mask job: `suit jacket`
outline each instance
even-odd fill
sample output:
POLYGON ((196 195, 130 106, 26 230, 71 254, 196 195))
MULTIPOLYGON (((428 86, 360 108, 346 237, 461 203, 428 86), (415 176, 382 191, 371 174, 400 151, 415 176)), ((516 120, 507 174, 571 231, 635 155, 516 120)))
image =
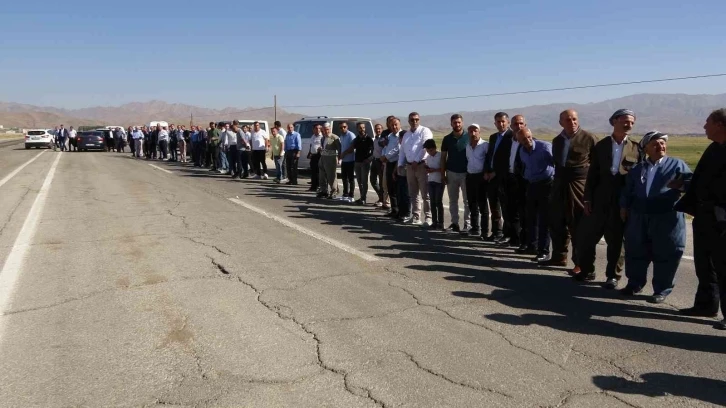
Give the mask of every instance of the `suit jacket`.
POLYGON ((57 137, 66 138, 68 137, 68 130, 64 128, 62 129, 58 129, 58 131, 56 134, 57 137))
POLYGON ((712 221, 717 221, 717 214, 721 214, 726 207, 726 146, 713 142, 704 152, 697 165, 691 180, 686 182, 686 193, 675 205, 676 210, 692 215, 696 218, 702 217, 707 219, 713 217, 712 221))
POLYGON ((497 139, 499 135, 499 132, 490 135, 489 140, 489 147, 485 159, 485 163, 484 172, 494 172, 498 175, 506 175, 509 171, 509 165, 510 153, 512 144, 513 132, 510 128, 504 134, 499 146, 495 149, 497 139))
POLYGON ((613 144, 613 136, 609 136, 596 143, 592 150, 590 166, 588 171, 584 193, 584 201, 589 201, 597 208, 607 209, 611 205, 617 206, 621 190, 625 184, 626 176, 630 170, 642 160, 643 156, 638 143, 629 138, 624 143, 623 149, 617 174, 612 175, 611 170, 613 154, 612 148, 613 144))

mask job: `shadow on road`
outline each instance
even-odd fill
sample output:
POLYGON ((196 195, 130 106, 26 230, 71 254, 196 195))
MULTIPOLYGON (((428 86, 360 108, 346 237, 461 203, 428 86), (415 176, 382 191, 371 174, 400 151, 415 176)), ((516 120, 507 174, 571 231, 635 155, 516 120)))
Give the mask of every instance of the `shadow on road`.
POLYGON ((641 375, 642 382, 634 381, 612 376, 597 376, 593 377, 593 383, 600 388, 607 391, 651 397, 675 396, 684 397, 709 403, 719 406, 726 406, 726 381, 664 373, 647 373, 641 375))
MULTIPOLYGON (((657 321, 668 321, 694 324, 712 324, 712 321, 682 316, 675 310, 660 306, 651 306, 645 303, 623 302, 617 291, 608 291, 595 284, 576 284, 563 273, 533 273, 534 265, 528 258, 459 234, 428 231, 420 227, 395 223, 385 217, 384 212, 371 206, 362 207, 338 201, 316 198, 312 193, 304 191, 308 186, 303 178, 297 187, 249 179, 237 180, 183 163, 166 163, 187 177, 205 177, 218 181, 242 183, 247 195, 282 201, 290 218, 313 218, 359 236, 369 250, 378 251, 377 256, 382 258, 410 260, 407 268, 419 271, 445 274, 444 279, 473 285, 480 284, 494 289, 487 293, 475 291, 453 291, 452 295, 463 298, 475 298, 491 300, 525 312, 521 315, 495 313, 484 316, 488 319, 510 325, 538 325, 566 332, 603 336, 687 350, 726 354, 726 341, 721 336, 677 332, 623 323, 625 319, 650 320, 656 321, 653 326, 658 327, 657 321), (618 322, 602 319, 613 317, 625 318, 618 322), (539 310, 544 313, 526 313, 539 310)), ((645 300, 644 295, 634 300, 645 300)))

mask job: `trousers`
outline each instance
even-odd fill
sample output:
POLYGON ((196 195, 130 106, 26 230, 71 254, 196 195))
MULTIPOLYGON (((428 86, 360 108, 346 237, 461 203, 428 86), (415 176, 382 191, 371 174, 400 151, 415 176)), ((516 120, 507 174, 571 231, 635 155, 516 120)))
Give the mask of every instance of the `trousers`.
POLYGON ((354 171, 357 179, 358 185, 360 192, 360 199, 365 202, 367 199, 368 183, 372 165, 369 161, 368 163, 362 162, 356 162, 354 166, 354 171))

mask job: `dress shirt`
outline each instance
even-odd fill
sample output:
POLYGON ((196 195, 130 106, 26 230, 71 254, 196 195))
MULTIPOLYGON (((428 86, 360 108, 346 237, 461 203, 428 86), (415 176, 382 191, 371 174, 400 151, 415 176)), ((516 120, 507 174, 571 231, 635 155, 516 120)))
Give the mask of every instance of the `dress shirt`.
POLYGON ((520 146, 519 142, 513 138, 511 147, 510 151, 509 164, 509 172, 513 174, 515 171, 515 164, 517 152, 520 146))
POLYGON ((610 169, 612 175, 615 175, 619 173, 619 169, 623 151, 623 149, 628 140, 627 135, 620 144, 617 143, 614 137, 611 136, 612 144, 612 161, 610 169))
POLYGON ((373 155, 374 159, 378 159, 382 157, 383 146, 381 146, 379 142, 385 137, 382 136, 378 136, 374 137, 374 146, 373 155))
POLYGON ((168 141, 169 137, 169 134, 167 130, 162 129, 158 134, 158 141, 168 141))
POLYGON ((408 163, 419 163, 425 160, 427 154, 425 149, 422 147, 425 141, 434 137, 431 130, 423 126, 418 126, 414 131, 409 130, 404 134, 399 153, 398 165, 403 166, 408 163))
POLYGON ((520 152, 520 159, 524 168, 524 172, 523 176, 525 180, 532 183, 550 179, 554 177, 554 164, 552 152, 552 144, 548 142, 538 140, 534 140, 532 150, 530 151, 523 147, 520 152))
POLYGON ((77 133, 75 129, 69 131, 69 138, 73 139, 74 138, 75 138, 77 133))
POLYGON ((226 130, 221 133, 221 144, 226 147, 232 145, 237 145, 237 135, 234 131, 230 130, 226 130))
POLYGON ((427 181, 440 183, 442 182, 441 163, 441 152, 437 151, 435 155, 427 155, 425 162, 427 167, 437 171, 433 172, 427 173, 427 181))
MULTIPOLYGON (((344 152, 352 146, 353 146, 354 140, 356 139, 356 135, 350 131, 346 131, 346 132, 342 134, 339 138, 340 138, 341 148, 341 152, 344 152)), ((355 161, 355 156, 353 152, 352 152, 342 157, 342 162, 351 162, 355 161)))
POLYGON ((648 159, 646 159, 647 167, 646 191, 646 196, 649 196, 649 194, 653 181, 657 169, 660 164, 665 156, 654 163, 653 163, 648 159))
POLYGON ((293 131, 289 133, 285 136, 284 149, 286 151, 301 150, 302 145, 301 136, 298 132, 293 131))
POLYGON ((134 131, 133 130, 132 137, 135 140, 139 140, 144 138, 144 135, 142 131, 138 130, 134 131))
POLYGON ((467 144, 466 150, 467 162, 467 173, 471 174, 482 173, 484 170, 485 157, 487 153, 489 143, 480 138, 477 143, 475 147, 471 147, 471 143, 467 144))
POLYGON ((387 137, 387 145, 383 149, 382 153, 386 158, 388 162, 397 162, 399 158, 399 151, 398 134, 391 132, 387 137))
POLYGON ((309 152, 312 154, 318 154, 318 150, 322 148, 322 142, 323 138, 322 134, 317 134, 319 135, 313 135, 311 138, 310 144, 310 148, 309 152))
POLYGON ((253 150, 266 150, 266 141, 269 140, 269 136, 267 134, 264 130, 260 129, 260 131, 251 133, 250 137, 253 150))

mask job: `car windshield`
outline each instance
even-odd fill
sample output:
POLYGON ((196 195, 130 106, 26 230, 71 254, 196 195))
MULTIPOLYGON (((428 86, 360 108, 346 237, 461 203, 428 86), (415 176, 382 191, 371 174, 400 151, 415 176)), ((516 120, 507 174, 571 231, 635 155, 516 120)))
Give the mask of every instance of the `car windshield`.
POLYGON ((40 130, 31 130, 30 132, 29 130, 27 134, 30 136, 36 136, 45 135, 46 133, 46 131, 40 130))
POLYGON ((322 126, 327 122, 323 120, 318 121, 303 121, 294 123, 294 127, 295 131, 299 133, 303 139, 312 137, 314 128, 317 124, 322 126))
MULTIPOLYGON (((339 136, 341 135, 341 127, 340 129, 341 124, 346 123, 348 126, 348 130, 357 135, 357 126, 358 120, 334 120, 333 122, 332 129, 333 133, 339 136)), ((374 135, 370 120, 360 121, 360 122, 365 123, 366 133, 372 137, 374 135)))

